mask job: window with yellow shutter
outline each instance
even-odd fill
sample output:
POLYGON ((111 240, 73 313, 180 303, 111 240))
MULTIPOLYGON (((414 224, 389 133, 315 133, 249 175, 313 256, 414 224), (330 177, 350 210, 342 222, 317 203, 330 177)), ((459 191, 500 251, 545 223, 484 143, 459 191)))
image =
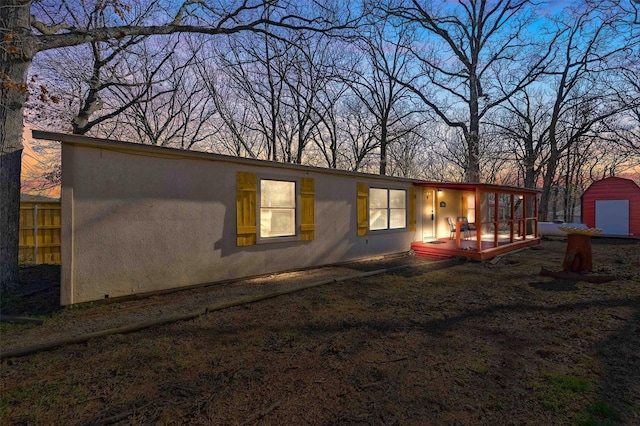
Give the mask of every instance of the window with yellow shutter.
POLYGON ((313 178, 288 179, 274 178, 268 176, 260 177, 253 173, 237 172, 237 246, 244 246, 264 242, 289 241, 312 241, 315 236, 315 187, 313 178))

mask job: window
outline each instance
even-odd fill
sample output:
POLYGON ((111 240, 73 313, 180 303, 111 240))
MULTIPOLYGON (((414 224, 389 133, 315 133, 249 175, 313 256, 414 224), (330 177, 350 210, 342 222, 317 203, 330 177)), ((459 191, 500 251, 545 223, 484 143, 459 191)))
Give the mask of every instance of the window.
POLYGON ((467 197, 467 211, 466 215, 467 219, 468 222, 473 223, 475 222, 475 194, 468 194, 467 197))
POLYGON ((302 241, 313 241, 315 237, 315 187, 314 178, 308 177, 303 177, 293 180, 258 179, 257 174, 252 172, 236 171, 236 243, 238 247, 254 245, 258 243, 258 236, 265 241, 288 241, 292 239, 302 241))
POLYGON ((369 193, 369 230, 401 229, 406 227, 406 190, 401 190, 374 188, 370 188, 369 193))
POLYGON ((296 236, 296 183, 289 181, 267 180, 263 178, 260 182, 260 237, 264 238, 296 236))

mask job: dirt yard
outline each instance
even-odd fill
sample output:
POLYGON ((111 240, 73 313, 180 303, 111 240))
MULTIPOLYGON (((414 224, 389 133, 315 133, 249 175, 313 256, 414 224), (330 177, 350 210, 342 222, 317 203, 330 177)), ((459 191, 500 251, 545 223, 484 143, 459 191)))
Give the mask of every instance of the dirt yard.
MULTIPOLYGON (((255 303, 209 313, 194 319, 123 335, 114 335, 21 357, 3 358, 0 371, 1 387, 0 424, 56 424, 351 425, 627 425, 640 424, 640 240, 593 239, 594 274, 613 275, 616 280, 603 284, 567 281, 539 275, 541 267, 559 271, 566 246, 564 241, 543 241, 541 245, 483 263, 467 261, 439 268, 412 258, 403 259, 407 267, 391 273, 333 283, 255 303)), ((61 310, 51 304, 51 291, 31 277, 21 295, 3 294, 3 314, 24 315, 40 314, 45 320, 43 325, 2 324, 1 345, 45 334, 68 323, 83 324, 121 310, 132 311, 153 305, 168 311, 180 293, 135 302, 61 310)), ((56 268, 24 269, 26 275, 48 274, 46 287, 56 286, 56 268)), ((206 288, 197 297, 207 299, 206 288)))

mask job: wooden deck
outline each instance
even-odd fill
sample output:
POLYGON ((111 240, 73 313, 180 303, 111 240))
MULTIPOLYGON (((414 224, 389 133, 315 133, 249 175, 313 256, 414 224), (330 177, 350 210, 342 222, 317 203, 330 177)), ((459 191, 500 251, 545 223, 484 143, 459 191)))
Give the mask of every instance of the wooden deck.
POLYGON ((475 238, 460 241, 460 248, 456 248, 456 239, 445 238, 432 242, 425 243, 419 242, 412 242, 411 249, 415 252, 416 256, 434 258, 439 259, 453 257, 462 257, 480 260, 487 260, 499 255, 515 250, 539 244, 540 238, 529 237, 525 240, 518 240, 511 243, 508 239, 499 239, 496 247, 493 240, 482 240, 481 251, 477 251, 476 247, 477 243, 475 238))

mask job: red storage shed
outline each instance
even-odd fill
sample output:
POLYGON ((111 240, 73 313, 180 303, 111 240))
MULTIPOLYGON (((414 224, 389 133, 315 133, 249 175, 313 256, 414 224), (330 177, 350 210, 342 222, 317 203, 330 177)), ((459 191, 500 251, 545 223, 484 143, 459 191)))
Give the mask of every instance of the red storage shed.
POLYGON ((640 237, 640 188, 633 180, 616 177, 609 177, 591 184, 582 196, 582 215, 583 223, 589 227, 602 228, 602 235, 619 235, 640 237))

